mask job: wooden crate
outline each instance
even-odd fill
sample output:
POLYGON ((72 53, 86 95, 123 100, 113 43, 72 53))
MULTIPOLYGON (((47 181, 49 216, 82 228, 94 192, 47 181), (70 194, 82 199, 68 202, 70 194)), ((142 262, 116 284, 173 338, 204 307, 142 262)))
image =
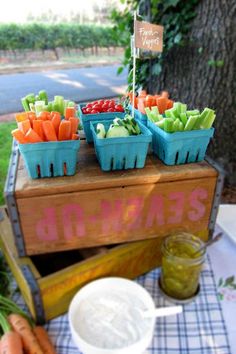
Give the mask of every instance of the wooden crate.
POLYGON ((120 276, 132 279, 156 267, 160 264, 160 247, 161 237, 143 241, 139 241, 107 247, 91 248, 51 254, 39 255, 28 257, 18 257, 14 242, 14 238, 7 212, 3 207, 0 211, 0 246, 16 280, 27 305, 33 317, 37 322, 42 323, 55 317, 67 311, 70 301, 78 289, 90 281, 105 276, 120 276))
POLYGON ((101 171, 94 152, 94 148, 82 141, 79 156, 78 170, 75 176, 69 177, 48 178, 33 180, 29 178, 16 148, 13 154, 6 185, 5 194, 18 252, 20 256, 48 253, 109 244, 123 243, 132 241, 152 238, 165 235, 173 231, 180 230, 189 231, 194 233, 200 232, 207 237, 210 229, 214 224, 214 213, 217 181, 219 174, 217 170, 205 161, 200 163, 172 166, 166 166, 154 156, 148 155, 145 168, 139 169, 105 172, 101 171))

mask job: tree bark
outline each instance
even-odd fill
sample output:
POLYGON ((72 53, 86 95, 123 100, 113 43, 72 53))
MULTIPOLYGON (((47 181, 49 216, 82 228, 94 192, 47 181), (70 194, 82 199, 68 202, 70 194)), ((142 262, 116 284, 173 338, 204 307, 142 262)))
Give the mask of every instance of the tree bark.
POLYGON ((193 21, 192 28, 189 37, 189 42, 187 46, 173 48, 166 57, 161 75, 158 77, 158 81, 152 82, 152 91, 168 90, 174 100, 180 101, 188 104, 191 109, 208 107, 216 110, 216 119, 214 123, 215 131, 214 137, 209 146, 207 152, 210 156, 223 165, 227 173, 227 180, 232 185, 236 185, 236 29, 236 0, 201 0, 196 10, 197 14, 193 21))

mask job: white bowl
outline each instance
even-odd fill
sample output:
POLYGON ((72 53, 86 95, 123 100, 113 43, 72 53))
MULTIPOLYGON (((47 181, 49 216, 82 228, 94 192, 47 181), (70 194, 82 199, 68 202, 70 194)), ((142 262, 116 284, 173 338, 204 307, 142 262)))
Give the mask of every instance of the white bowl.
MULTIPOLYGON (((151 343, 155 326, 155 318, 143 319, 137 322, 135 317, 131 318, 131 323, 140 323, 137 325, 145 325, 145 330, 139 330, 139 337, 127 345, 122 344, 106 347, 94 343, 95 339, 94 339, 92 326, 87 327, 90 332, 89 339, 85 338, 83 332, 85 324, 95 313, 95 311, 90 313, 88 311, 85 315, 85 309, 88 309, 91 304, 87 299, 94 299, 98 296, 105 293, 111 300, 120 294, 121 298, 128 300, 128 307, 131 311, 123 310, 125 317, 128 312, 130 317, 136 316, 137 312, 137 306, 140 310, 144 309, 151 310, 155 308, 155 305, 153 300, 149 293, 141 286, 133 281, 127 279, 116 277, 109 277, 96 280, 83 287, 74 297, 69 307, 69 324, 73 339, 78 348, 85 354, 140 354, 144 352, 151 343), (93 338, 92 345, 90 338, 93 338), (142 322, 146 320, 147 322, 142 322)), ((103 313, 104 319, 107 315, 106 323, 110 324, 111 318, 110 314, 106 313, 103 313)), ((103 334, 104 333, 108 333, 104 328, 99 335, 99 341, 103 334)), ((121 302, 121 308, 124 305, 123 309, 127 309, 126 304, 121 302)), ((130 330, 132 334, 134 330, 131 324, 130 330)), ((97 328, 101 328, 101 326, 97 324, 97 328)), ((112 302, 110 302, 111 308, 112 308, 112 302)), ((127 325, 127 321, 125 321, 125 325, 127 325)), ((122 328, 123 324, 119 324, 122 328)), ((128 333, 126 330, 125 335, 128 333)), ((99 308, 97 312, 101 309, 99 308)))

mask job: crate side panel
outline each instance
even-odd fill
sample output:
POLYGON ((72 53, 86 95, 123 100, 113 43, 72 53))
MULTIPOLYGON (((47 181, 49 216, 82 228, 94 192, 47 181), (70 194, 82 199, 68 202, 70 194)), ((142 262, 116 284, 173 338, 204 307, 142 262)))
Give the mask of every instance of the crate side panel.
POLYGON ((153 184, 84 192, 66 193, 57 195, 22 199, 17 200, 27 255, 29 255, 110 244, 127 242, 165 235, 173 231, 182 230, 192 232, 197 232, 207 229, 209 221, 216 182, 216 178, 210 176, 209 178, 193 179, 175 182, 153 184))

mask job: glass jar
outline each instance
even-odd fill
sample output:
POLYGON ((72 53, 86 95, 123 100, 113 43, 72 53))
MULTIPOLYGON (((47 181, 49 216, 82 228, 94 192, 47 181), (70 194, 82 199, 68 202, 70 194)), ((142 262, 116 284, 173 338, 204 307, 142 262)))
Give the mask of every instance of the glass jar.
POLYGON ((205 257, 205 252, 204 243, 196 236, 184 232, 165 237, 162 244, 162 263, 160 283, 163 291, 169 296, 175 299, 184 300, 192 297, 196 294, 199 283, 199 277, 205 257))

